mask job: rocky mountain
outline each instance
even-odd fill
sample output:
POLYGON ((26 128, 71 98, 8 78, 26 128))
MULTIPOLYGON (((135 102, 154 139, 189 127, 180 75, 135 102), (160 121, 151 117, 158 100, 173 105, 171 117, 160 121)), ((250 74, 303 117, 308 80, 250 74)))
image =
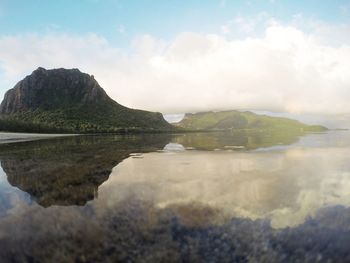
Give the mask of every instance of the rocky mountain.
POLYGON ((273 117, 265 115, 259 115, 248 111, 242 112, 233 110, 231 111, 211 112, 189 113, 185 115, 183 120, 176 124, 176 126, 189 130, 258 130, 265 131, 272 130, 301 132, 312 131, 324 131, 328 128, 317 125, 308 125, 298 121, 286 118, 278 117, 273 117))
POLYGON ((7 91, 3 100, 0 106, 0 130, 16 131, 43 132, 115 132, 129 130, 137 131, 154 130, 166 130, 173 129, 171 125, 165 121, 161 113, 157 113, 132 109, 123 106, 112 100, 100 86, 93 76, 81 72, 77 69, 55 69, 49 70, 39 67, 30 75, 26 77, 15 85, 15 87, 7 91))

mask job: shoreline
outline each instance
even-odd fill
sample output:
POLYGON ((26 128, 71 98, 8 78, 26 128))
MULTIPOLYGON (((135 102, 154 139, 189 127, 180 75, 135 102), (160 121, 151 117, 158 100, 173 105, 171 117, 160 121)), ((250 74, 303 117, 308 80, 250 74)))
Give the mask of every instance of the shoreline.
MULTIPOLYGON (((162 131, 151 131, 153 132, 147 131, 140 132, 118 133, 119 132, 111 133, 85 133, 81 134, 77 133, 76 134, 70 133, 72 134, 64 133, 30 133, 14 132, 10 132, 0 131, 0 144, 7 144, 12 143, 29 141, 47 139, 63 137, 75 136, 84 135, 116 135, 139 134, 171 134, 194 133, 206 133, 229 132, 235 132, 244 131, 249 133, 254 132, 270 132, 274 130, 267 130, 245 129, 219 130, 207 130, 203 129, 193 130, 188 130, 178 129, 180 130, 162 131)), ((329 131, 333 131, 333 129, 328 129, 324 131, 300 131, 298 132, 306 134, 311 133, 323 133, 329 131)), ((335 129, 335 131, 342 131, 348 129, 335 129)))
POLYGON ((0 144, 5 144, 12 143, 29 141, 54 138, 60 137, 75 136, 80 135, 78 134, 50 134, 30 133, 25 133, 7 132, 0 132, 0 144))

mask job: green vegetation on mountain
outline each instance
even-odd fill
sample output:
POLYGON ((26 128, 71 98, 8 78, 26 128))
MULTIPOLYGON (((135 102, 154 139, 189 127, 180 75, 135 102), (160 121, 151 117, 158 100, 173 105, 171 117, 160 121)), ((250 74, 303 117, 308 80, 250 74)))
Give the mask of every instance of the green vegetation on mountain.
POLYGON ((214 130, 218 131, 229 130, 245 130, 268 131, 277 131, 300 132, 319 132, 327 130, 327 128, 319 125, 308 125, 298 121, 286 118, 278 117, 273 117, 265 115, 260 115, 247 111, 243 112, 239 111, 222 111, 220 112, 203 112, 192 114, 186 114, 183 120, 176 124, 176 126, 188 130, 203 130, 210 131, 214 130))
POLYGON ((165 131, 173 129, 173 126, 166 122, 161 113, 157 113, 140 110, 131 109, 121 105, 111 99, 92 76, 81 72, 77 69, 60 69, 46 70, 42 68, 38 69, 18 83, 15 87, 7 92, 3 101, 0 107, 0 130, 4 131, 27 132, 83 133, 118 132, 134 132, 157 131, 165 131))

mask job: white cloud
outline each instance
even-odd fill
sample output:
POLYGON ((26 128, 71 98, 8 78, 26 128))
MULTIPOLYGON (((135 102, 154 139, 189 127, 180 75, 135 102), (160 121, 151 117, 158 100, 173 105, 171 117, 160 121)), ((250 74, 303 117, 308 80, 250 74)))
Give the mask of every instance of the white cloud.
MULTIPOLYGON (((249 109, 277 111, 295 113, 329 114, 350 113, 350 49, 349 40, 345 38, 335 46, 323 33, 325 26, 315 27, 309 34, 294 26, 285 26, 275 22, 268 24, 263 37, 247 37, 239 39, 230 39, 221 35, 207 35, 185 32, 178 35, 171 41, 166 42, 149 35, 140 36, 133 41, 131 52, 121 51, 103 38, 93 34, 85 36, 76 36, 54 33, 49 33, 43 36, 33 34, 4 37, 0 38, 0 65, 2 69, 2 83, 15 83, 37 67, 55 68, 60 67, 77 68, 94 75, 104 89, 117 101, 130 107, 173 113, 193 111, 231 109, 249 109)), ((342 33, 347 27, 332 27, 334 37, 337 29, 342 33)), ((2 92, 10 87, 2 87, 2 92)))
POLYGON ((220 27, 222 33, 225 34, 229 34, 231 32, 230 25, 229 24, 225 24, 220 27))
POLYGON ((167 114, 165 115, 164 116, 165 120, 169 122, 170 123, 176 123, 180 121, 184 118, 184 114, 167 114))

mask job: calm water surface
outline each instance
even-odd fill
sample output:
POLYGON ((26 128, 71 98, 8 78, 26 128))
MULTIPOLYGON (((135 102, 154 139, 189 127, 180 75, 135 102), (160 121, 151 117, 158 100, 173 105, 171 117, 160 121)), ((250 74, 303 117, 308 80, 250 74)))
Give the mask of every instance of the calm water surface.
POLYGON ((224 133, 128 136, 82 136, 0 145, 0 262, 350 262, 350 131, 331 131, 323 134, 309 134, 301 137, 291 134, 249 134, 242 132, 224 133))

